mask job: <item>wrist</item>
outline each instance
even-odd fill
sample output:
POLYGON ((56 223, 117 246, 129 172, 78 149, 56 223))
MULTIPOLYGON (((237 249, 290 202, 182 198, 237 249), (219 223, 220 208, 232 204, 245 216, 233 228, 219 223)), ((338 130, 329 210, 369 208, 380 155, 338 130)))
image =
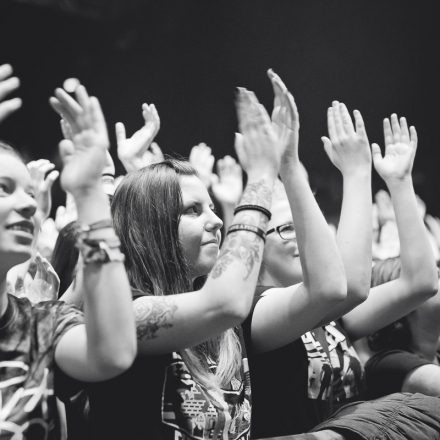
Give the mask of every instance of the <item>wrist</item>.
POLYGON ((277 177, 278 173, 277 170, 268 168, 264 169, 262 168, 260 169, 256 169, 247 171, 247 182, 257 181, 264 180, 271 181, 275 181, 277 177))
POLYGON ((412 175, 408 175, 401 178, 393 177, 395 178, 384 179, 385 182, 391 194, 392 191, 397 191, 403 188, 413 187, 412 175))

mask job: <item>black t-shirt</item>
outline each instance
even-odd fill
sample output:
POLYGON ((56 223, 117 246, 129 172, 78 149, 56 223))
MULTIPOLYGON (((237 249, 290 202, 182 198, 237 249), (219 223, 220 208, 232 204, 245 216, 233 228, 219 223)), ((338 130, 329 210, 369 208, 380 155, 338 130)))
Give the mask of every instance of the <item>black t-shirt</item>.
MULTIPOLYGON (((361 398, 363 387, 363 371, 357 354, 347 339, 342 327, 337 323, 333 322, 313 332, 309 332, 290 344, 273 351, 261 354, 253 354, 250 333, 252 313, 243 325, 244 332, 248 348, 250 368, 253 388, 252 437, 259 438, 297 434, 305 432, 325 419, 335 409, 344 404, 361 398)), ((258 287, 256 294, 255 304, 263 293, 269 287, 258 287)))
MULTIPOLYGON (((59 420, 55 395, 65 394, 69 391, 63 388, 64 381, 56 381, 57 386, 55 388, 55 372, 54 353, 57 343, 65 332, 75 326, 83 323, 83 316, 80 311, 59 301, 42 302, 34 305, 26 298, 17 298, 8 294, 8 304, 6 312, 0 319, 0 440, 13 438, 34 440, 59 438, 59 420)), ((58 370, 59 376, 63 374, 58 370)))
MULTIPOLYGON (((251 408, 250 383, 247 358, 240 327, 237 331, 242 349, 242 367, 239 377, 235 378, 223 395, 225 406, 214 405, 212 400, 203 388, 195 382, 178 352, 157 356, 138 356, 131 368, 119 377, 106 382, 93 384, 89 387, 91 438, 116 439, 186 440, 193 439, 216 439, 242 440, 249 439, 251 408)), ((213 370, 217 367, 212 363, 213 370)))

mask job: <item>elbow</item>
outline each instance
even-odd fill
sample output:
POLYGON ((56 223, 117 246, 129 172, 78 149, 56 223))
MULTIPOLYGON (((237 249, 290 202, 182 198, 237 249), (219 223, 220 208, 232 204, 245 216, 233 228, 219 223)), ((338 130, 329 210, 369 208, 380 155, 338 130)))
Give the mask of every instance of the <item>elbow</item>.
POLYGON ((413 295, 418 297, 422 300, 426 300, 436 295, 439 289, 439 281, 437 271, 430 273, 419 273, 408 282, 413 295))
POLYGON ((120 375, 129 369, 132 365, 136 357, 137 351, 137 345, 135 340, 134 344, 125 344, 123 349, 118 350, 112 349, 102 354, 96 362, 96 368, 102 380, 108 380, 120 375))
POLYGON ((347 298, 347 285, 344 277, 343 279, 339 280, 335 280, 332 282, 328 282, 324 285, 317 288, 311 291, 315 292, 316 297, 320 298, 320 300, 333 305, 346 300, 347 298))
POLYGON ((356 306, 364 302, 368 298, 370 290, 370 283, 368 279, 368 282, 363 283, 359 282, 347 282, 347 296, 350 300, 353 305, 356 306))

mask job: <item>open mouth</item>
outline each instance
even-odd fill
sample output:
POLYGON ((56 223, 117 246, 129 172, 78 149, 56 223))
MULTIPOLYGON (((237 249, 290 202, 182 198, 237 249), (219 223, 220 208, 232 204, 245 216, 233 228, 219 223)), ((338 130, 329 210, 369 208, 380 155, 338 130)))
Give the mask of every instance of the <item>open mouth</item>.
POLYGON ((9 230, 20 232, 22 232, 33 236, 34 230, 34 226, 32 222, 25 220, 11 224, 6 227, 9 230))

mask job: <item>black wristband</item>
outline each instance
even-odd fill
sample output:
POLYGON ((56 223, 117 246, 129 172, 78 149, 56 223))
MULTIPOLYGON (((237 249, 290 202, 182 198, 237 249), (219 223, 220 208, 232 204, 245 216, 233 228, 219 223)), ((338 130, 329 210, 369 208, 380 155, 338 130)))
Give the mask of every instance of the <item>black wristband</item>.
POLYGON ((258 227, 252 225, 242 224, 233 224, 228 228, 227 235, 228 235, 233 232, 240 231, 246 231, 251 232, 262 238, 263 242, 265 239, 266 234, 264 230, 258 227))
POLYGON ((271 212, 267 209, 258 205, 249 204, 245 205, 241 205, 237 206, 234 210, 234 215, 244 210, 253 210, 258 211, 264 214, 268 217, 268 220, 272 219, 271 218, 271 212))

